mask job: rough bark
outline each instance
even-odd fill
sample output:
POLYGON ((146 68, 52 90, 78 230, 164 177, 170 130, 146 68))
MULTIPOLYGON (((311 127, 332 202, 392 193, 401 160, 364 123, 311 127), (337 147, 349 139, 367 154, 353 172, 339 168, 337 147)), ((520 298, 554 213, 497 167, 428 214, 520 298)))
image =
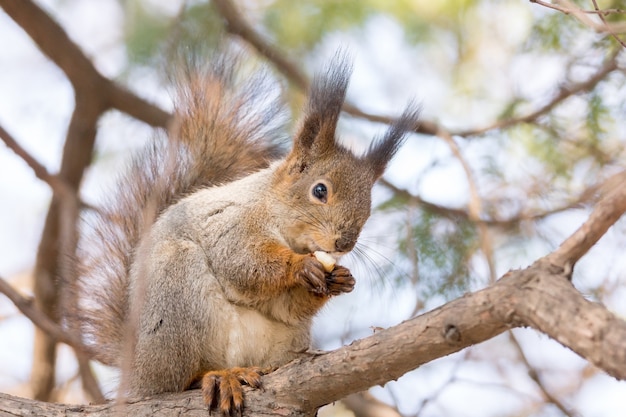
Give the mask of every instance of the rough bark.
MULTIPOLYGON (((617 379, 626 380, 626 321, 619 319, 602 305, 585 299, 570 281, 573 264, 597 242, 626 209, 626 173, 622 172, 605 182, 602 199, 598 201, 587 221, 553 252, 527 268, 509 272, 491 286, 457 299, 422 315, 331 352, 318 354, 292 362, 263 378, 264 390, 246 390, 246 405, 244 415, 273 415, 304 416, 313 415, 319 407, 370 387, 394 380, 423 364, 492 338, 508 329, 519 327, 531 327, 548 335, 617 379)), ((0 411, 8 415, 43 414, 47 415, 88 413, 96 415, 108 415, 120 410, 129 415, 169 415, 207 413, 199 392, 185 392, 118 405, 74 406, 41 403, 0 395, 0 411)))
MULTIPOLYGON (((336 350, 292 362, 263 378, 264 390, 246 390, 245 416, 262 415, 305 416, 313 415, 318 407, 340 399, 348 395, 398 378, 405 373, 433 360, 490 339, 508 329, 519 327, 532 327, 550 336, 618 379, 626 379, 626 322, 617 318, 602 305, 588 301, 574 288, 563 269, 542 259, 525 269, 509 272, 493 285, 483 290, 469 294, 422 315, 336 350)), ((31 413, 38 415, 110 415, 117 411, 136 416, 199 415, 208 415, 198 390, 115 405, 79 406, 43 403, 0 394, 0 411, 10 415, 25 415, 31 413)))

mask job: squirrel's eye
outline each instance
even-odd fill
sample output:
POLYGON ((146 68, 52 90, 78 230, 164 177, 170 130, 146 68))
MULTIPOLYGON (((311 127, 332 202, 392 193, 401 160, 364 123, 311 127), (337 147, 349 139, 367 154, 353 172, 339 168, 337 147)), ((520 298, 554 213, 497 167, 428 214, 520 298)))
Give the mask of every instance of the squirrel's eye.
POLYGON ((313 187, 312 192, 313 196, 322 202, 325 203, 327 202, 327 197, 328 191, 326 185, 322 184, 323 183, 318 183, 313 187))

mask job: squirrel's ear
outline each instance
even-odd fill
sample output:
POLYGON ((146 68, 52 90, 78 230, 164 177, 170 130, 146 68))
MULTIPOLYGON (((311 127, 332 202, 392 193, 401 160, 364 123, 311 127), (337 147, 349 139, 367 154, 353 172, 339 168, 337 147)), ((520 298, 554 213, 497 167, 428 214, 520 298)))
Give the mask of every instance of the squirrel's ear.
MULTIPOLYGON (((350 58, 346 53, 339 51, 335 55, 325 70, 315 75, 310 88, 303 118, 294 141, 292 155, 303 164, 309 161, 311 157, 333 151, 335 146, 335 132, 341 109, 343 105, 350 76, 352 72, 352 66, 350 58)), ((305 169, 304 165, 299 170, 305 169)))
POLYGON ((421 110, 419 106, 411 102, 406 108, 401 116, 391 125, 382 139, 376 141, 371 144, 365 157, 374 172, 375 178, 379 178, 383 173, 388 163, 405 141, 407 133, 416 130, 419 124, 419 115, 421 110))

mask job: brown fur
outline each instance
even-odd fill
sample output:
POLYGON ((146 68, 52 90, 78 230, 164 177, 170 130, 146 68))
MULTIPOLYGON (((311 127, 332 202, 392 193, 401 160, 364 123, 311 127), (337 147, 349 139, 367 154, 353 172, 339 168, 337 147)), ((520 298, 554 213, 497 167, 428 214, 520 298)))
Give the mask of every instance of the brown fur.
POLYGON ((311 253, 321 250, 339 255, 351 251, 370 212, 371 188, 403 140, 406 131, 415 128, 417 112, 412 106, 364 156, 355 156, 336 142, 335 131, 351 70, 344 56, 336 56, 326 72, 314 79, 304 115, 288 156, 269 165, 279 149, 267 137, 266 122, 276 116, 275 108, 256 100, 261 79, 256 78, 241 86, 234 86, 233 60, 222 57, 203 71, 187 71, 179 87, 178 118, 167 144, 151 148, 133 166, 110 205, 97 220, 92 236, 96 238, 84 253, 83 294, 89 293, 84 324, 105 362, 117 364, 131 308, 137 311, 136 345, 130 359, 130 394, 143 395, 182 390, 205 373, 203 388, 206 401, 224 411, 241 408, 241 384, 258 377, 256 369, 281 366, 308 348, 311 318, 331 296, 351 291, 355 283, 350 271, 340 265, 328 273, 311 253))

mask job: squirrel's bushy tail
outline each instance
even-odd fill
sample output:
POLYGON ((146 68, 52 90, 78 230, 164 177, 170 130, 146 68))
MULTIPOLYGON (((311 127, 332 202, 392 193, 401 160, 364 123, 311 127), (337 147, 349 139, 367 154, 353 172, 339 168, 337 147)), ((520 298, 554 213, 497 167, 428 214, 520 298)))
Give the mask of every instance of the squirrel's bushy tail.
POLYGON ((167 138, 157 138, 135 158, 127 171, 118 181, 117 188, 108 198, 102 209, 90 211, 84 218, 78 252, 78 277, 75 290, 79 301, 78 311, 71 313, 71 319, 85 336, 85 342, 94 347, 98 354, 97 358, 106 364, 119 365, 120 349, 126 335, 125 325, 129 319, 129 274, 136 248, 144 234, 162 211, 198 188, 222 184, 266 167, 282 153, 279 137, 282 115, 277 86, 269 81, 264 71, 246 71, 244 59, 229 52, 211 56, 210 62, 201 62, 197 59, 188 59, 175 70, 173 77, 176 88, 176 114, 167 138))

